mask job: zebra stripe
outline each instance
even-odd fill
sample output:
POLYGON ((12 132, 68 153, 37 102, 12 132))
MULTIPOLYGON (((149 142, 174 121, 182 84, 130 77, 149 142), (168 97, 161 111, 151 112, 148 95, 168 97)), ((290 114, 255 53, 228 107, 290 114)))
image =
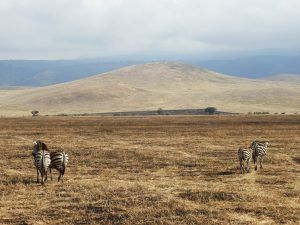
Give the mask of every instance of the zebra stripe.
POLYGON ((38 140, 32 143, 34 143, 32 154, 34 158, 34 164, 36 168, 37 172, 37 183, 39 183, 39 173, 41 174, 41 178, 42 178, 41 184, 45 184, 44 183, 47 179, 47 171, 51 162, 50 155, 50 153, 46 150, 48 150, 46 145, 42 142, 38 140))
POLYGON ((240 147, 238 150, 238 156, 240 163, 240 167, 241 173, 244 173, 245 171, 245 167, 244 162, 248 163, 247 164, 247 173, 251 172, 250 171, 250 163, 252 156, 252 149, 250 148, 240 147))
POLYGON ((57 170, 58 170, 59 174, 58 180, 59 182, 61 177, 63 183, 63 178, 65 171, 67 165, 69 160, 68 154, 64 152, 56 151, 57 152, 53 152, 50 154, 51 158, 51 163, 49 169, 50 167, 50 177, 52 181, 52 176, 51 169, 53 168, 57 170))
POLYGON ((252 155, 254 163, 255 169, 256 171, 257 169, 257 161, 259 160, 260 165, 260 169, 263 169, 263 167, 262 165, 264 156, 267 154, 268 142, 262 142, 254 141, 253 143, 252 141, 251 147, 253 151, 252 155))
POLYGON ((37 183, 39 183, 39 172, 41 175, 41 184, 45 184, 44 183, 47 179, 47 171, 50 165, 51 161, 50 157, 50 153, 49 152, 45 150, 40 150, 42 151, 38 151, 34 156, 34 159, 37 172, 37 183))

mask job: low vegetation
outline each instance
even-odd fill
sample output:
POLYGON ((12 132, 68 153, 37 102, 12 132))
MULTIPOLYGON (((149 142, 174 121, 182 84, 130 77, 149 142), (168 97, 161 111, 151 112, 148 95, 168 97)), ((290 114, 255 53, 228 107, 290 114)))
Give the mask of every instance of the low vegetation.
POLYGON ((33 117, 38 115, 39 113, 40 112, 36 110, 32 110, 34 111, 31 111, 31 113, 33 117))
POLYGON ((300 224, 300 186, 299 181, 300 163, 300 117, 296 115, 271 115, 247 116, 235 115, 233 116, 197 116, 105 117, 56 117, 0 118, 0 150, 1 154, 0 165, 0 224, 300 224), (36 175, 31 154, 32 140, 42 139, 50 150, 64 149, 68 154, 70 159, 63 183, 48 180, 44 186, 35 183, 36 175), (254 171, 252 163, 250 174, 240 174, 237 153, 238 147, 245 145, 256 139, 269 141, 270 145, 269 153, 265 158, 263 170, 254 171))
POLYGON ((216 111, 217 109, 214 107, 208 107, 205 109, 205 113, 206 112, 211 115, 213 115, 216 111))

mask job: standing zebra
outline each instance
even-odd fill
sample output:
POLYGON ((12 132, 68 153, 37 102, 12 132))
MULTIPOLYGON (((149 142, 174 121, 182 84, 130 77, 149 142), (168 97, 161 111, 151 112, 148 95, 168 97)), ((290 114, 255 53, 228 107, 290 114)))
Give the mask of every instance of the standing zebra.
POLYGON ((247 164, 247 173, 251 172, 250 171, 250 163, 252 156, 252 149, 249 147, 240 147, 238 150, 238 156, 240 163, 240 167, 241 173, 244 173, 245 171, 245 167, 244 162, 248 163, 247 164))
POLYGON ((61 177, 63 183, 63 177, 65 172, 66 166, 68 162, 69 158, 67 153, 60 151, 55 151, 57 152, 52 152, 50 153, 51 159, 51 163, 49 168, 50 170, 50 177, 52 181, 51 167, 59 171, 58 183, 60 180, 61 177))
POLYGON ((257 169, 257 162, 259 158, 260 168, 261 169, 263 169, 262 165, 264 156, 266 155, 268 146, 270 144, 267 142, 263 142, 253 141, 251 145, 251 149, 253 150, 252 155, 254 163, 255 169, 256 171, 257 169))
POLYGON ((39 183, 39 172, 41 175, 41 184, 43 185, 44 183, 47 179, 47 171, 51 163, 50 154, 47 150, 43 149, 43 146, 41 141, 38 141, 34 142, 34 147, 32 153, 32 154, 34 157, 34 163, 36 167, 37 173, 37 183, 39 183))

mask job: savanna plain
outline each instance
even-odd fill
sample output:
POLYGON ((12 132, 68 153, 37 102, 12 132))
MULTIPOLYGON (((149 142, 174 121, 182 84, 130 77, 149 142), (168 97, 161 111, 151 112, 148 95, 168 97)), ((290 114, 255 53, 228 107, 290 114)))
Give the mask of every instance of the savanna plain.
POLYGON ((269 115, 265 116, 245 115, 231 115, 229 116, 169 116, 135 117, 46 117, 0 118, 0 224, 300 224, 300 115, 269 115), (38 139, 45 141, 50 151, 63 150, 69 154, 69 162, 63 182, 57 183, 58 172, 53 172, 53 182, 48 178, 46 185, 36 184, 36 172, 31 154, 33 142, 38 139), (252 161, 250 174, 240 174, 237 153, 239 146, 250 145, 253 140, 267 140, 270 145, 262 170, 254 171, 252 161))

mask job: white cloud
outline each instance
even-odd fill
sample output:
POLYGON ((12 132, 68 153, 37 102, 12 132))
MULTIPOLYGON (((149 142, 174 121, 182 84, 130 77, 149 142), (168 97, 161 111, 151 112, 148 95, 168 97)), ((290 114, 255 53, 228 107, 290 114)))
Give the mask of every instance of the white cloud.
POLYGON ((300 7, 300 1, 296 0, 191 0, 49 0, 42 1, 37 0, 1 0, 0 5, 0 58, 68 58, 142 54, 203 54, 221 51, 272 49, 299 49, 300 31, 300 15, 298 11, 300 7))

